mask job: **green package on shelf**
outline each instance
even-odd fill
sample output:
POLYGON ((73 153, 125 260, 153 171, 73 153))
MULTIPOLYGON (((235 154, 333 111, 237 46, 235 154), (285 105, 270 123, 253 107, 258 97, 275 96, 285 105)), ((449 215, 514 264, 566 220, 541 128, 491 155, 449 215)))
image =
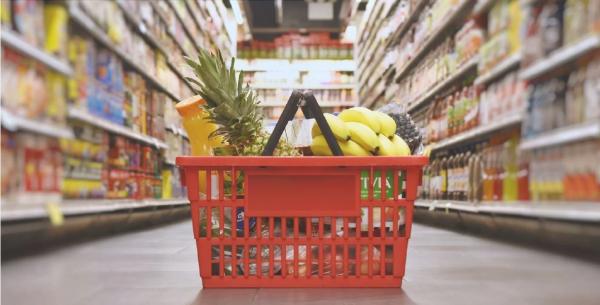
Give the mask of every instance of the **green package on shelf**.
MULTIPOLYGON (((373 199, 377 200, 381 198, 381 171, 373 171, 373 199)), ((368 187, 369 183, 369 172, 365 170, 366 171, 361 171, 361 199, 368 199, 369 191, 368 187)), ((390 170, 386 172, 385 176, 386 185, 385 183, 386 198, 393 198, 393 172, 390 170)), ((402 194, 404 187, 404 179, 405 179, 403 171, 398 171, 398 196, 402 196, 402 194)))

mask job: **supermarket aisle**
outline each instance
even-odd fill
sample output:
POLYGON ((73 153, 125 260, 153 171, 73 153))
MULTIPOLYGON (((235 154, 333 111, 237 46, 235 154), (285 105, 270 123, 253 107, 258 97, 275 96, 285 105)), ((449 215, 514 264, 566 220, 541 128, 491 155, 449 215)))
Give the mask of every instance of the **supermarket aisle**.
POLYGON ((596 304, 600 296, 597 286, 600 281, 600 266, 574 260, 559 256, 513 246, 416 224, 411 242, 406 276, 402 289, 273 289, 201 290, 197 272, 195 250, 188 222, 118 236, 67 248, 52 253, 2 264, 2 304, 180 304, 434 304, 596 304))

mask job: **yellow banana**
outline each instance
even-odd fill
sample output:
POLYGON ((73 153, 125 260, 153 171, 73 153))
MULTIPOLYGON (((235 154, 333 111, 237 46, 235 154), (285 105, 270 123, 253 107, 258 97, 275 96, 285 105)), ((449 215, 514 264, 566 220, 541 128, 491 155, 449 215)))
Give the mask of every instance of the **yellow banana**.
MULTIPOLYGON (((353 141, 349 140, 347 141, 337 141, 345 157, 346 156, 370 156, 371 154, 353 141)), ((312 139, 311 149, 314 155, 325 156, 331 156, 333 155, 323 135, 319 135, 312 139)))
POLYGON ((377 116, 370 110, 366 108, 362 107, 352 107, 354 108, 347 109, 343 111, 339 114, 339 118, 346 122, 354 122, 361 123, 369 127, 373 131, 377 134, 380 133, 381 127, 377 116))
POLYGON ((388 115, 382 112, 377 111, 373 111, 373 114, 378 118, 380 125, 380 133, 391 139, 394 135, 396 131, 396 123, 393 118, 392 118, 388 115))
POLYGON ((409 147, 405 141, 399 136, 395 134, 392 139, 392 143, 395 147, 398 156, 407 156, 411 155, 411 151, 409 147))
POLYGON ((333 155, 323 135, 318 135, 312 139, 311 147, 311 151, 312 151, 314 155, 321 156, 331 156, 333 155))
MULTIPOLYGON (((342 120, 336 116, 325 112, 324 116, 334 135, 338 140, 342 141, 346 141, 350 139, 350 134, 348 128, 342 120)), ((312 128, 312 136, 313 138, 319 135, 323 135, 317 123, 315 122, 312 128)))
POLYGON ((365 125, 360 123, 354 122, 347 122, 346 124, 350 131, 350 139, 358 144, 364 149, 370 152, 376 152, 379 146, 379 140, 375 132, 365 125))
POLYGON ((378 137, 379 139, 380 145, 378 153, 378 155, 385 156, 393 156, 397 155, 397 152, 394 145, 393 144, 385 135, 381 134, 380 133, 378 137))

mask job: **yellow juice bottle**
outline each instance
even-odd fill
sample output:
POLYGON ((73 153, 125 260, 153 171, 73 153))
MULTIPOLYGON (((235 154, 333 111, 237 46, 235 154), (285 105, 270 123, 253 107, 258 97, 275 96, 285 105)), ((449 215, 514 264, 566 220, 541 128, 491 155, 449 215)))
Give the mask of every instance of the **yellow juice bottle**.
MULTIPOLYGON (((207 117, 209 115, 202 109, 202 105, 206 102, 200 96, 196 95, 186 99, 176 104, 176 109, 182 118, 183 125, 188 135, 191 147, 191 154, 194 156, 213 156, 213 148, 219 144, 214 138, 210 140, 210 134, 217 129, 217 126, 209 121, 207 117)), ((206 193, 206 172, 201 172, 199 177, 200 183, 200 192, 207 194, 206 193)))

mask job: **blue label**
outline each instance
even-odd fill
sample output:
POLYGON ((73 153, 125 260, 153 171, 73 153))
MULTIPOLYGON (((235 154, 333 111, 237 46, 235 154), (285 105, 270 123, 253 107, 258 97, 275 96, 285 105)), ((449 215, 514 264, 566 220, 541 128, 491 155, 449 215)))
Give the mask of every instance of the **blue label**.
MULTIPOLYGON (((243 207, 238 207, 236 210, 236 221, 237 235, 239 236, 243 236, 244 232, 244 220, 245 216, 244 209, 243 207)), ((256 225, 256 218, 254 217, 250 217, 252 218, 248 218, 249 226, 249 231, 252 231, 256 225)))

